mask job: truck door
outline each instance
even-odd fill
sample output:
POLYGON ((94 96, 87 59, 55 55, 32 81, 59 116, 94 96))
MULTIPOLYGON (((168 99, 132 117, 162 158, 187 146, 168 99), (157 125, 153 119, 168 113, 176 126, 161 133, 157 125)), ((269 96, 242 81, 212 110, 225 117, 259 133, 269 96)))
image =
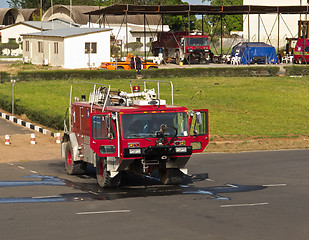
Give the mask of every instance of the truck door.
POLYGON ((190 115, 190 122, 189 120, 190 126, 190 135, 192 148, 193 153, 198 153, 203 152, 203 151, 208 144, 209 142, 208 120, 208 110, 206 109, 196 109, 198 110, 193 110, 190 115))
POLYGON ((91 114, 90 135, 90 147, 98 156, 103 157, 118 157, 118 138, 116 128, 114 122, 110 113, 103 114, 93 113, 91 114))

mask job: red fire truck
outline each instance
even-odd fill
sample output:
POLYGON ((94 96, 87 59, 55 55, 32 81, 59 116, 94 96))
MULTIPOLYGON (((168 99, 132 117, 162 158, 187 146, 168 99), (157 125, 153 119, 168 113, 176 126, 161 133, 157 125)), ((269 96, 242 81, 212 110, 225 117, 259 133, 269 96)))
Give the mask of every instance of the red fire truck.
POLYGON ((305 63, 305 64, 309 63, 309 40, 307 39, 303 39, 299 38, 295 46, 294 53, 294 63, 305 63))
POLYGON ((173 59, 176 61, 176 65, 183 61, 187 62, 191 61, 198 60, 199 64, 202 60, 207 63, 210 61, 210 40, 209 36, 195 35, 189 35, 188 32, 161 32, 157 34, 157 41, 152 42, 152 51, 154 55, 158 57, 159 53, 163 53, 163 59, 166 61, 173 59))
MULTIPOLYGON (((121 175, 125 172, 132 172, 138 174, 152 174, 155 170, 164 184, 176 185, 180 183, 187 172, 185 166, 192 154, 202 152, 209 142, 208 123, 208 109, 189 111, 187 108, 173 105, 173 82, 164 82, 171 84, 172 105, 168 105, 165 100, 159 99, 160 82, 162 88, 162 81, 154 81, 158 89, 158 97, 154 89, 147 89, 146 81, 142 80, 144 88, 142 92, 139 86, 133 86, 130 81, 131 92, 113 91, 109 85, 95 84, 93 92, 89 96, 88 102, 83 94, 80 101, 76 96, 74 101, 67 110, 68 124, 65 123, 64 134, 62 145, 62 155, 65 159, 65 169, 68 174, 86 174, 87 163, 93 164, 96 169, 97 182, 102 187, 118 187, 121 182, 121 175)), ((72 100, 72 86, 70 96, 72 100)))

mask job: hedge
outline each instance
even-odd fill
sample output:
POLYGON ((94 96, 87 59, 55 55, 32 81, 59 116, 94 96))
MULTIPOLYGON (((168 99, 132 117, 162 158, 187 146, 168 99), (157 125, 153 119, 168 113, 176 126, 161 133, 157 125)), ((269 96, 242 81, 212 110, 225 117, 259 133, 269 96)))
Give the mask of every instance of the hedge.
MULTIPOLYGON (((166 69, 158 69, 142 70, 143 79, 168 78, 191 77, 240 77, 263 76, 275 76, 279 71, 279 67, 261 66, 263 67, 226 67, 204 68, 188 68, 166 69)), ((50 70, 48 71, 22 71, 18 72, 18 78, 23 81, 48 80, 66 79, 70 80, 75 78, 84 79, 98 79, 100 78, 109 80, 110 79, 129 79, 136 78, 136 71, 116 70, 50 70)))
POLYGON ((284 69, 286 70, 286 74, 287 76, 300 75, 309 75, 309 66, 307 65, 294 65, 290 66, 285 66, 284 69))
POLYGON ((1 83, 5 82, 10 81, 10 74, 6 72, 2 71, 0 71, 0 83, 1 83))
MULTIPOLYGON (((24 114, 32 121, 43 124, 48 127, 59 130, 63 129, 63 124, 64 116, 56 116, 52 115, 47 111, 49 110, 44 111, 40 111, 33 109, 28 108, 19 104, 20 99, 15 99, 14 110, 15 114, 19 115, 24 114)), ((10 97, 6 96, 1 96, 0 101, 0 108, 6 110, 7 112, 11 112, 12 110, 12 100, 10 97)))

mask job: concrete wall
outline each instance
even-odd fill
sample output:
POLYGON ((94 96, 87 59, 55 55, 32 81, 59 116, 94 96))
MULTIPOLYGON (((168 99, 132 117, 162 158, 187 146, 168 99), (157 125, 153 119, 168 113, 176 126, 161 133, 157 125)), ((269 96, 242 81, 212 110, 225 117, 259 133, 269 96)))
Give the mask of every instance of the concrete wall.
POLYGON ((46 64, 53 66, 63 66, 64 64, 64 42, 63 38, 53 38, 51 37, 37 38, 25 36, 24 38, 23 45, 23 57, 29 60, 31 63, 39 65, 46 64), (38 42, 42 42, 43 46, 43 53, 39 52, 38 51, 38 42), (54 54, 54 43, 58 43, 58 54, 54 54), (29 41, 29 51, 26 51, 26 42, 29 41))
POLYGON ((44 63, 53 66, 60 66, 64 68, 72 69, 81 68, 89 68, 89 63, 92 68, 97 67, 104 61, 110 61, 110 31, 104 31, 106 32, 94 33, 90 34, 71 37, 62 38, 58 37, 45 37, 43 38, 39 36, 34 37, 28 36, 24 36, 23 47, 23 52, 24 58, 29 59, 30 63, 41 65, 44 63), (97 42, 97 53, 89 54, 85 52, 85 42, 97 42), (38 42, 43 42, 43 53, 38 52, 38 42), (55 53, 54 48, 54 43, 58 43, 58 53, 55 53), (29 41, 29 51, 26 51, 26 42, 29 41))
POLYGON ((101 62, 106 61, 110 61, 110 31, 106 31, 104 32, 95 33, 79 36, 66 38, 64 41, 64 63, 63 67, 72 69, 77 68, 89 68, 89 63, 92 68, 100 66, 101 62), (89 54, 85 52, 85 42, 97 42, 97 53, 89 54))

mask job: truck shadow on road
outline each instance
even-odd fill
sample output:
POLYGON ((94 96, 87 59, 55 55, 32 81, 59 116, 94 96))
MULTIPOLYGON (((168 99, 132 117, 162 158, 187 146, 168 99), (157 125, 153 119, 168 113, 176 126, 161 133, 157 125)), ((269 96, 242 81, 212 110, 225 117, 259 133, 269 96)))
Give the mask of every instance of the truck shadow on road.
POLYGON ((231 199, 228 197, 224 197, 218 194, 254 191, 267 188, 261 185, 249 185, 227 184, 225 186, 199 187, 194 186, 194 182, 207 180, 208 173, 200 173, 202 174, 188 175, 184 178, 183 184, 178 186, 164 185, 160 185, 157 179, 146 176, 126 176, 128 179, 127 183, 134 182, 134 185, 127 184, 124 186, 117 188, 109 188, 103 189, 98 186, 96 182, 85 182, 73 181, 50 176, 32 175, 24 177, 28 179, 25 181, 4 181, 0 182, 0 187, 24 186, 23 187, 40 185, 65 186, 74 188, 82 192, 66 194, 60 194, 57 196, 46 197, 10 198, 0 198, 0 203, 25 203, 48 202, 84 201, 107 200, 158 196, 185 195, 207 195, 206 199, 227 200, 231 199), (135 185, 139 182, 143 182, 143 185, 135 185), (27 180, 29 179, 40 179, 38 180, 27 180))

